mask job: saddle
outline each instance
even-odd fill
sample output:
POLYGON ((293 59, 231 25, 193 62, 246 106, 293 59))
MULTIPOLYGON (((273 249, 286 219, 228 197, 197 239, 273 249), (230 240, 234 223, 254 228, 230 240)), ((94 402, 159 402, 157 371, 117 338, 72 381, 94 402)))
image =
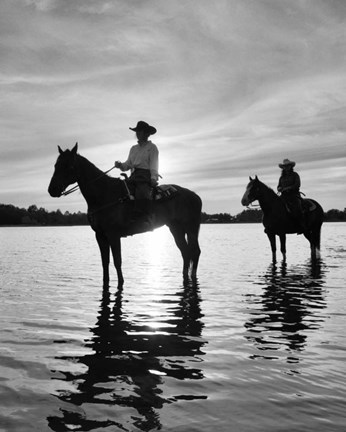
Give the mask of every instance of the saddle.
POLYGON ((178 191, 173 185, 167 184, 169 185, 160 185, 155 187, 153 191, 153 200, 158 201, 166 200, 171 198, 178 193, 178 191))
MULTIPOLYGON (((153 201, 161 201, 169 199, 176 195, 178 191, 176 187, 170 184, 166 185, 159 185, 153 188, 152 187, 153 195, 153 201)), ((120 175, 124 177, 124 183, 126 188, 127 196, 121 200, 125 201, 130 200, 132 201, 136 199, 135 198, 129 187, 128 182, 129 178, 128 177, 124 172, 120 175)))
MULTIPOLYGON (((153 201, 165 201, 172 198, 174 196, 178 193, 178 190, 172 185, 161 185, 154 188, 153 189, 153 201)), ((121 200, 124 202, 130 200, 130 201, 134 201, 136 200, 134 196, 127 187, 127 196, 121 200)))
MULTIPOLYGON (((303 212, 304 213, 311 212, 315 210, 316 208, 316 206, 312 199, 305 198, 301 198, 301 208, 303 212)), ((286 200, 282 199, 288 213, 290 214, 294 213, 294 204, 289 202, 286 200)))

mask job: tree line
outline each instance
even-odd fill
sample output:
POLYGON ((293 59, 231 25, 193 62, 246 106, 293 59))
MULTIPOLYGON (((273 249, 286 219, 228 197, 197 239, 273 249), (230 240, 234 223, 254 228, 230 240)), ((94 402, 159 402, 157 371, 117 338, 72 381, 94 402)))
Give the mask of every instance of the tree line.
MULTIPOLYGON (((49 212, 43 208, 39 208, 35 205, 30 205, 27 209, 23 208, 19 208, 12 205, 4 204, 0 204, 0 225, 35 225, 39 226, 72 225, 88 225, 87 215, 81 212, 71 213, 67 211, 63 213, 59 210, 49 212)), ((259 223, 262 219, 262 209, 247 209, 234 216, 228 213, 224 213, 208 214, 202 211, 201 220, 202 223, 259 223)), ((334 209, 325 212, 325 221, 329 222, 346 221, 346 207, 343 211, 334 209)))
MULTIPOLYGON (((202 213, 202 223, 257 223, 262 222, 263 213, 261 209, 247 209, 234 216, 230 214, 226 213, 222 213, 209 215, 205 213, 202 213)), ((335 209, 331 209, 324 213, 324 222, 346 222, 346 209, 345 207, 343 211, 335 209)))
POLYGON ((0 225, 36 225, 40 226, 49 225, 87 225, 88 223, 86 214, 81 212, 73 213, 68 212, 62 213, 59 209, 55 211, 49 212, 43 208, 39 208, 35 205, 30 205, 28 209, 16 207, 12 205, 0 204, 0 225))

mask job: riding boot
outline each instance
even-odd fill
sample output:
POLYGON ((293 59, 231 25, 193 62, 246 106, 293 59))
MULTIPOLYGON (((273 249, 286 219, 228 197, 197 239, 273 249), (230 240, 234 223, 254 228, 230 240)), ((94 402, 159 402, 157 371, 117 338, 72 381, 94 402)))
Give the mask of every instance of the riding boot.
POLYGON ((137 225, 138 224, 140 225, 143 230, 151 230, 153 229, 152 224, 152 201, 148 199, 136 199, 135 201, 135 205, 133 214, 133 218, 132 222, 137 225))
POLYGON ((299 197, 296 201, 296 205, 295 209, 297 226, 298 226, 297 233, 299 235, 305 232, 306 232, 307 228, 305 218, 305 212, 303 208, 303 203, 301 199, 299 197))

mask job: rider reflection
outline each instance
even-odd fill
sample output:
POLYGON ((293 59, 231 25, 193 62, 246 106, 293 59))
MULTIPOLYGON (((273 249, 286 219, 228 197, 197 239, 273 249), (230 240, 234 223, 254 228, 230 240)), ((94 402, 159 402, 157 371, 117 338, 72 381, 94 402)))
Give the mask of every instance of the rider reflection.
POLYGON ((288 268, 284 261, 279 268, 273 263, 259 283, 265 285, 262 293, 256 297, 251 296, 250 301, 259 305, 260 309, 254 309, 251 313, 251 318, 244 324, 248 331, 246 338, 252 342, 260 352, 266 351, 265 354, 251 356, 272 359, 278 358, 278 351, 288 351, 287 362, 298 362, 297 353, 305 348, 307 336, 307 330, 318 329, 323 319, 318 312, 326 306, 323 288, 325 282, 321 261, 309 260, 307 265, 288 268))
POLYGON ((123 290, 118 290, 113 304, 108 290, 104 290, 100 305, 99 315, 95 327, 91 329, 92 336, 85 346, 92 349, 92 354, 79 357, 59 357, 70 363, 80 363, 87 367, 85 373, 61 372, 64 380, 74 384, 75 390, 68 392, 64 391, 58 396, 61 401, 72 403, 71 410, 61 409, 62 416, 48 417, 49 424, 52 430, 69 430, 68 424, 79 430, 90 430, 112 425, 123 428, 130 422, 140 430, 147 431, 161 429, 159 410, 167 403, 172 403, 180 399, 193 399, 206 398, 206 395, 181 395, 165 397, 164 392, 165 377, 171 377, 181 380, 198 380, 204 377, 202 369, 196 368, 196 364, 201 365, 202 347, 206 343, 201 336, 203 326, 198 283, 189 282, 175 295, 180 298, 171 317, 166 319, 158 331, 142 322, 131 320, 129 316, 123 312, 123 290), (94 419, 96 411, 98 418, 107 412, 107 420, 94 419), (79 407, 85 412, 82 416, 79 407), (201 360, 197 364, 196 357, 201 360))

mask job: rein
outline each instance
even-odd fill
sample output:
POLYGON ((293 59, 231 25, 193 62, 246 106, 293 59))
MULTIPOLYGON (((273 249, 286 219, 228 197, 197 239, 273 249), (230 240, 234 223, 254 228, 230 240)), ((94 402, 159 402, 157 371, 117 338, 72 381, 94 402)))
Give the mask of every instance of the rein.
MULTIPOLYGON (((78 184, 67 190, 62 192, 61 195, 62 196, 66 196, 78 190, 79 189, 79 185, 78 184)), ((113 167, 106 171, 101 175, 92 180, 90 180, 87 184, 93 183, 93 182, 98 180, 99 179, 103 177, 115 168, 115 166, 113 166, 113 167)))
POLYGON ((255 204, 252 202, 246 207, 249 208, 259 208, 260 206, 260 204, 255 204))

